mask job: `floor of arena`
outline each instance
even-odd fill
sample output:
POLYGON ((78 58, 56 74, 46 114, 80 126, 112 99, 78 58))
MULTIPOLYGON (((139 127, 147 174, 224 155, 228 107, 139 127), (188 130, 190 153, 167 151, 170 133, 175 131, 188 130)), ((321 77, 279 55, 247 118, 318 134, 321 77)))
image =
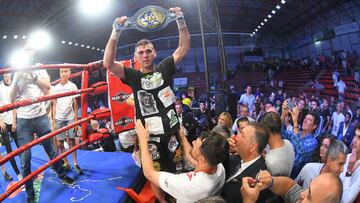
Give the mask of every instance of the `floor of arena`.
MULTIPOLYGON (((69 171, 68 175, 76 180, 75 185, 69 186, 62 184, 60 180, 52 169, 48 168, 37 176, 34 182, 34 186, 36 193, 36 201, 41 203, 87 202, 85 203, 98 202, 104 202, 109 203, 116 202, 124 202, 128 200, 127 194, 115 188, 118 186, 127 188, 134 187, 139 183, 142 176, 140 169, 134 162, 130 153, 116 152, 99 152, 83 150, 78 150, 78 163, 83 170, 84 174, 80 176, 73 170, 69 171)), ((32 171, 49 161, 48 158, 41 146, 37 145, 32 148, 32 171)), ((2 194, 11 184, 14 184, 17 179, 9 161, 5 164, 6 172, 13 177, 14 181, 5 181, 4 177, 0 177, 0 189, 2 194)), ((26 202, 26 192, 19 189, 5 200, 4 203, 21 203, 26 202)), ((4 156, 5 151, 5 147, 1 147, 0 150, 4 156)), ((18 156, 16 161, 20 170, 20 161, 18 156)), ((72 163, 70 154, 67 159, 72 163)))

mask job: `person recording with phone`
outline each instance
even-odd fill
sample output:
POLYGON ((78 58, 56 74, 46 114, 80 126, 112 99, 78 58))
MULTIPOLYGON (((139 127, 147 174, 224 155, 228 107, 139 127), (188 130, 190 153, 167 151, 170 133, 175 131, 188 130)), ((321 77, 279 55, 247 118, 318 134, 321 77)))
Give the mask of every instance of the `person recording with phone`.
POLYGON ((283 124, 282 131, 282 135, 283 139, 288 139, 294 147, 295 153, 295 159, 293 169, 290 177, 295 178, 299 173, 304 165, 312 160, 313 154, 318 146, 318 141, 314 134, 315 131, 319 125, 320 121, 319 117, 315 113, 309 112, 305 117, 301 131, 299 128, 299 123, 300 111, 297 105, 291 110, 288 109, 288 100, 285 100, 283 104, 282 109, 281 119, 283 124), (285 123, 285 118, 288 112, 290 113, 293 121, 293 131, 286 131, 284 123, 285 123))

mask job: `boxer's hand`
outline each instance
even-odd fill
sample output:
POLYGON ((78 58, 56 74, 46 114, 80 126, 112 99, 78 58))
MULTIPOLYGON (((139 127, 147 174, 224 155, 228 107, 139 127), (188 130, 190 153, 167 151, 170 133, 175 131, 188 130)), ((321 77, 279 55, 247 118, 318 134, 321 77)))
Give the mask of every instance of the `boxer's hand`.
MULTIPOLYGON (((122 26, 125 25, 125 24, 128 19, 128 17, 126 16, 122 16, 115 19, 115 21, 116 23, 122 26)), ((113 27, 114 29, 114 26, 113 27)))
POLYGON ((115 19, 115 20, 112 26, 112 32, 110 38, 111 39, 118 40, 119 36, 120 36, 121 32, 120 30, 116 30, 116 28, 115 23, 120 24, 118 25, 124 26, 126 22, 128 19, 128 17, 126 16, 122 16, 120 17, 115 19))
POLYGON ((180 7, 172 7, 174 8, 170 8, 169 11, 169 12, 174 13, 175 13, 177 17, 183 17, 183 13, 180 7))

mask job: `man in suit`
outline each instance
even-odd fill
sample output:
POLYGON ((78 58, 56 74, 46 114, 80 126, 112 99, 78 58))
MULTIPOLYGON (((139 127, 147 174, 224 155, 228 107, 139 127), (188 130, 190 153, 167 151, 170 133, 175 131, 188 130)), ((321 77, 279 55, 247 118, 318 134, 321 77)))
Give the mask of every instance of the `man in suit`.
POLYGON ((339 128, 337 136, 338 139, 343 141, 348 147, 350 146, 353 139, 355 133, 355 129, 353 124, 351 122, 351 114, 348 112, 346 112, 345 117, 345 121, 341 122, 339 128))
POLYGON ((193 116, 192 116, 188 113, 183 111, 183 107, 181 103, 177 103, 175 106, 176 113, 181 125, 186 129, 187 133, 187 138, 190 144, 192 141, 196 140, 197 136, 196 135, 196 129, 198 125, 197 121, 195 120, 193 116))
MULTIPOLYGON (((242 198, 240 193, 240 189, 242 185, 242 177, 251 177, 255 178, 260 170, 265 170, 266 166, 264 158, 262 157, 262 153, 268 142, 269 137, 269 133, 263 125, 256 122, 251 122, 243 128, 235 138, 236 142, 236 152, 240 155, 241 159, 241 163, 237 170, 235 174, 231 174, 229 175, 223 188, 222 195, 227 202, 242 202, 242 198)), ((259 200, 263 202, 268 196, 269 191, 261 192, 259 200)))

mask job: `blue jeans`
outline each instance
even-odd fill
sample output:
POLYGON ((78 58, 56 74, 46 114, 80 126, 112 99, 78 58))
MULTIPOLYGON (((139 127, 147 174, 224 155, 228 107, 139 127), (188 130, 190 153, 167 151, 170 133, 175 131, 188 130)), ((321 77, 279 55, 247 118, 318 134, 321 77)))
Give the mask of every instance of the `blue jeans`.
MULTIPOLYGON (((39 138, 51 132, 51 127, 47 115, 45 115, 31 119, 17 118, 17 134, 19 146, 20 147, 24 145, 33 141, 33 136, 35 132, 39 138)), ((25 177, 31 173, 31 148, 21 153, 21 166, 22 176, 25 177)), ((41 143, 50 159, 54 159, 57 155, 54 149, 53 143, 52 143, 51 139, 47 139, 41 143)), ((52 165, 52 167, 56 172, 60 178, 64 177, 66 172, 59 161, 52 165)), ((29 180, 31 181, 26 182, 25 186, 27 195, 31 197, 35 197, 33 185, 33 180, 29 180)))

